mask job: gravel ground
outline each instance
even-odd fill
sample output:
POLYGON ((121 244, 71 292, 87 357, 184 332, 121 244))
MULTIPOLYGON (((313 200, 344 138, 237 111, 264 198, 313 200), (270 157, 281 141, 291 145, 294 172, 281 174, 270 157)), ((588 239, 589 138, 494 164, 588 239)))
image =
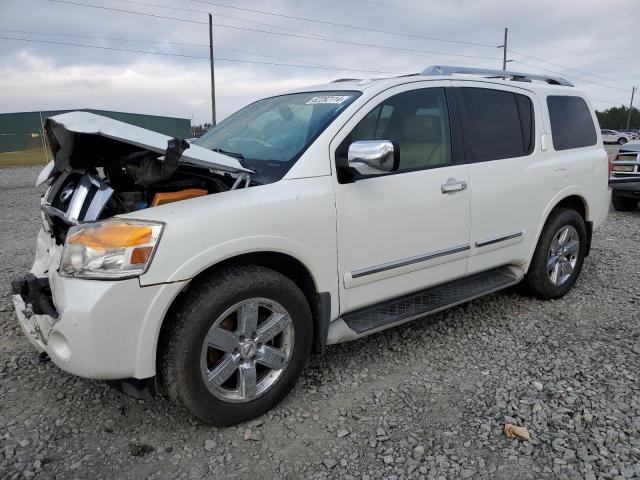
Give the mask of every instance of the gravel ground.
POLYGON ((521 296, 514 289, 494 294, 423 320, 348 344, 330 347, 326 356, 313 359, 295 389, 281 405, 255 422, 221 430, 197 424, 184 412, 161 399, 144 402, 127 398, 100 382, 73 377, 46 362, 41 364, 14 320, 9 295, 9 279, 30 267, 38 224, 38 192, 32 187, 37 169, 0 169, 0 243, 2 250, 0 313, 0 478, 214 478, 354 478, 358 479, 459 478, 554 478, 611 479, 640 478, 640 290, 640 258, 637 240, 640 211, 629 214, 610 213, 609 220, 595 235, 592 253, 574 290, 562 300, 544 302, 521 296), (507 440, 502 430, 505 422, 528 427, 532 441, 507 440))

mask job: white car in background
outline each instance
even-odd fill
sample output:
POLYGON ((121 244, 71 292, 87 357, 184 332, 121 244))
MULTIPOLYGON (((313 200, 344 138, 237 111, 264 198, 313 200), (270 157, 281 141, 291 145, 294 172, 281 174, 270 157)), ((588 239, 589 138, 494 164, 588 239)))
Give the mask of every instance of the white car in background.
POLYGON ((602 138, 604 143, 616 143, 622 145, 626 143, 630 140, 629 136, 625 133, 613 130, 601 129, 602 138))

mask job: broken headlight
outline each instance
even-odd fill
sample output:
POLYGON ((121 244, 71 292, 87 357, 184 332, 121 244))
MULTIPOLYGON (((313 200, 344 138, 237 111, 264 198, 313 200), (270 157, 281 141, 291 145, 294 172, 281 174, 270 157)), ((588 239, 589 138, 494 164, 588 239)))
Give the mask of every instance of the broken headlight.
POLYGON ((67 235, 60 265, 60 274, 69 277, 104 279, 118 279, 134 277, 143 274, 150 264, 162 232, 163 224, 154 222, 120 219, 112 219, 106 221, 87 224, 81 224, 71 228, 67 235))

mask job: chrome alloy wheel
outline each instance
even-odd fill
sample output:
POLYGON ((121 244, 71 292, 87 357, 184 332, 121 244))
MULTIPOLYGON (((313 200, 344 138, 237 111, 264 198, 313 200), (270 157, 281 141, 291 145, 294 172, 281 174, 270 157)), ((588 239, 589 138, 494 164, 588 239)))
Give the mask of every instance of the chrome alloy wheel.
POLYGON ((209 330, 203 343, 200 359, 200 368, 203 381, 210 392, 219 399, 231 403, 239 403, 251 401, 268 391, 278 380, 286 368, 292 354, 295 340, 293 321, 287 311, 277 302, 264 298, 252 298, 235 304, 218 317, 209 330))
POLYGON ((578 257, 580 244, 577 230, 571 225, 565 225, 554 236, 550 246, 547 262, 547 271, 551 281, 554 286, 559 286, 565 283, 569 279, 575 268, 578 257))

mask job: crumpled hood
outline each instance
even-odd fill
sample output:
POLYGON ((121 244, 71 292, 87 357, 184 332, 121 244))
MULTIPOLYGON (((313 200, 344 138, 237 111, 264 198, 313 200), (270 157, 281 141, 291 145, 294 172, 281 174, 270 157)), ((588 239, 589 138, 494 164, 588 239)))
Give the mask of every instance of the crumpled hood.
MULTIPOLYGON (((119 141, 162 154, 167 150, 168 143, 173 138, 168 136, 93 113, 76 111, 50 117, 46 119, 45 126, 50 144, 53 150, 54 158, 58 158, 57 151, 64 148, 64 138, 65 132, 83 134, 95 135, 119 141)), ((240 164, 237 159, 209 150, 197 145, 191 144, 181 155, 180 162, 232 173, 251 172, 240 164)))

